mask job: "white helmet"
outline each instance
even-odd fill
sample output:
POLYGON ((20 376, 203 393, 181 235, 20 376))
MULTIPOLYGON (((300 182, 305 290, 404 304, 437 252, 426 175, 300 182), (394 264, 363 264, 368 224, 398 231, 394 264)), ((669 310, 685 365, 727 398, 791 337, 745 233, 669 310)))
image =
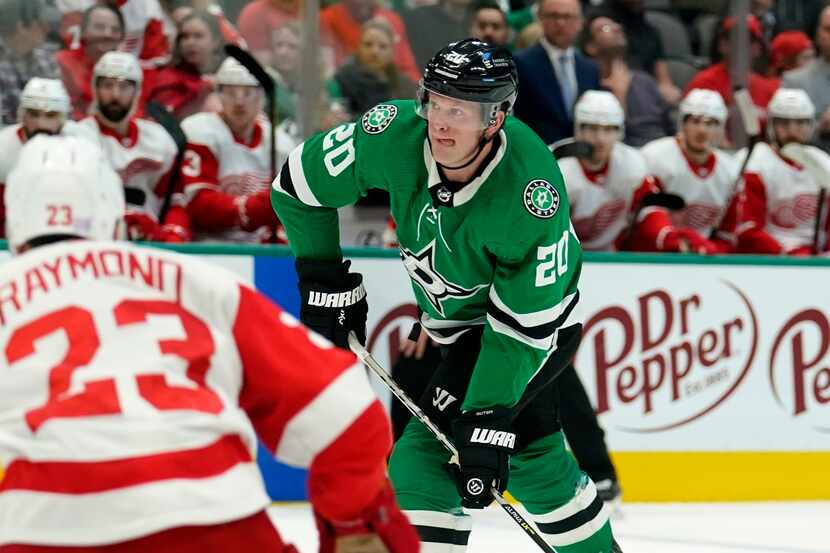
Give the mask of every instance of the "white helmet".
POLYGON ((92 239, 107 240, 117 238, 122 231, 125 203, 122 183, 97 145, 79 137, 37 135, 23 146, 16 165, 7 178, 4 198, 6 207, 6 232, 11 250, 17 253, 23 245, 33 239, 49 235, 72 235, 92 239))
POLYGON ((217 85, 259 86, 260 84, 251 72, 235 59, 231 57, 227 57, 220 66, 215 76, 217 85))
POLYGON ((93 89, 96 80, 101 77, 106 77, 126 80, 134 82, 139 89, 141 87, 143 78, 143 72, 137 58, 130 53, 117 51, 112 51, 104 54, 94 66, 93 75, 93 89))
POLYGON ((574 112, 575 125, 577 129, 583 124, 593 124, 607 126, 616 126, 622 129, 624 125, 624 110, 615 95, 607 91, 589 90, 584 93, 575 105, 574 112))
POLYGON ((49 79, 37 77, 33 77, 27 83, 23 89, 21 95, 19 107, 19 120, 22 116, 22 112, 29 109, 47 112, 59 112, 65 115, 69 114, 70 110, 70 100, 67 92, 61 80, 57 79, 49 79))
POLYGON ((792 119, 807 119, 811 120, 815 118, 815 108, 813 103, 807 93, 803 89, 783 88, 779 88, 774 94, 767 107, 767 114, 769 118, 792 119))
POLYGON ((728 113, 723 99, 719 93, 712 90, 704 89, 693 89, 682 100, 679 107, 680 122, 688 116, 701 116, 711 118, 716 120, 722 125, 725 123, 728 113))

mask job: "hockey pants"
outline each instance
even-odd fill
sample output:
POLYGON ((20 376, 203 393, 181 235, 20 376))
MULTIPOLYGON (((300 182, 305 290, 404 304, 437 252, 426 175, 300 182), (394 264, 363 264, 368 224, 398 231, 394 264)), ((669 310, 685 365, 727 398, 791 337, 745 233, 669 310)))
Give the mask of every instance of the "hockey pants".
MULTIPOLYGON (((519 452, 511 458, 509 490, 535 522, 542 536, 561 553, 611 553, 612 535, 607 509, 597 495, 595 485, 579 468, 572 455, 566 450, 557 415, 558 389, 555 383, 544 388, 514 419, 513 427, 517 434, 519 452)), ((418 531, 423 543, 421 553, 464 553, 471 528, 471 517, 463 512, 454 480, 446 466, 450 455, 417 419, 412 419, 396 444, 390 462, 390 476, 400 505, 418 531)), ((458 416, 463 398, 478 355, 481 333, 470 331, 452 346, 442 349, 442 358, 421 399, 420 405, 429 418, 446 432, 452 419, 458 416), (447 397, 458 398, 448 402, 447 397)), ((517 532, 516 540, 528 539, 517 532)))

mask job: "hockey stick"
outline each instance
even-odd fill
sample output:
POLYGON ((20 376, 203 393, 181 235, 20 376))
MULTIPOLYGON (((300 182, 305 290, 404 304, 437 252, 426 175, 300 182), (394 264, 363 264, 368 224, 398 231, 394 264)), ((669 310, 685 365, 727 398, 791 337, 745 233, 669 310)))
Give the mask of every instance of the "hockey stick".
POLYGON ((277 114, 277 85, 276 81, 249 52, 233 44, 225 44, 224 49, 226 54, 235 59, 251 73, 265 91, 267 102, 267 109, 270 126, 270 183, 275 180, 277 173, 277 153, 276 136, 277 114))
POLYGON ((581 159, 587 159, 592 157, 594 148, 589 142, 579 141, 572 137, 568 137, 557 141, 549 145, 548 147, 556 159, 568 157, 575 157, 581 159))
POLYGON ((734 100, 739 112, 744 130, 749 137, 749 145, 747 149, 747 154, 743 160, 739 169, 731 184, 724 212, 717 226, 713 228, 710 234, 710 239, 714 239, 717 233, 728 213, 729 207, 738 191, 744 173, 751 157, 757 144, 761 142, 760 137, 761 132, 758 113, 747 88, 742 88, 734 92, 734 100))
MULTIPOLYGON (((454 445, 447 437, 427 416, 420 408, 397 384, 388 372, 384 369, 380 365, 359 341, 354 333, 350 331, 348 339, 350 348, 361 360, 367 366, 378 376, 389 389, 402 403, 438 440, 448 451, 451 455, 450 464, 459 464, 458 452, 454 445)), ((495 500, 535 543, 546 553, 557 553, 557 551, 545 542, 533 528, 529 522, 510 504, 496 488, 491 488, 491 492, 495 500)))
POLYGON ((159 214, 158 223, 162 225, 171 205, 173 192, 177 185, 180 177, 180 170, 186 149, 187 139, 176 118, 160 104, 154 101, 148 101, 145 106, 145 110, 151 118, 164 128, 173 140, 176 145, 177 153, 170 171, 170 176, 164 199, 159 214))
POLYGON ((830 167, 823 164, 810 153, 809 146, 796 143, 788 143, 781 150, 782 155, 799 163, 819 182, 818 200, 814 222, 813 249, 814 254, 820 254, 825 245, 824 235, 825 217, 826 211, 824 207, 827 193, 827 187, 830 183, 830 167))

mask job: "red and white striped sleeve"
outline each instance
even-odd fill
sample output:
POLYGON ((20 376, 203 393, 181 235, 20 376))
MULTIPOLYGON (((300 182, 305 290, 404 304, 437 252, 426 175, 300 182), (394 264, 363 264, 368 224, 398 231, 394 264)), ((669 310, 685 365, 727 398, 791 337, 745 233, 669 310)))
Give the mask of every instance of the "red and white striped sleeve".
POLYGON ((309 491, 312 505, 324 517, 331 520, 351 520, 375 498, 385 481, 387 456, 391 448, 391 430, 386 413, 370 387, 364 367, 352 353, 340 350, 306 328, 263 296, 245 286, 240 286, 240 301, 233 331, 243 368, 243 385, 239 399, 240 405, 250 417, 261 440, 278 459, 290 465, 310 468, 309 491))

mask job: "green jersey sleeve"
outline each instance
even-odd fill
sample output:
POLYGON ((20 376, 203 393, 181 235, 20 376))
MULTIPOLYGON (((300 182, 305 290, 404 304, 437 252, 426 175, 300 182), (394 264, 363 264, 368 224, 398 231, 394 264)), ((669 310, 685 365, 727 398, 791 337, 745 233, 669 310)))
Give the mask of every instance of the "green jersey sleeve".
POLYGON ((478 359, 462 408, 466 410, 500 406, 513 406, 518 402, 529 382, 551 355, 557 355, 558 329, 574 324, 569 318, 578 300, 577 286, 581 270, 582 257, 580 245, 570 222, 568 202, 561 174, 547 153, 551 168, 547 179, 532 179, 524 188, 525 206, 506 211, 502 224, 506 225, 500 235, 506 237, 489 245, 495 260, 495 270, 488 297, 485 327, 478 359))
POLYGON ((292 151, 273 184, 271 195, 272 206, 286 229, 289 243, 295 256, 299 258, 338 259, 342 256, 339 243, 339 223, 336 209, 354 203, 365 192, 356 170, 355 123, 347 123, 311 137, 292 151))

